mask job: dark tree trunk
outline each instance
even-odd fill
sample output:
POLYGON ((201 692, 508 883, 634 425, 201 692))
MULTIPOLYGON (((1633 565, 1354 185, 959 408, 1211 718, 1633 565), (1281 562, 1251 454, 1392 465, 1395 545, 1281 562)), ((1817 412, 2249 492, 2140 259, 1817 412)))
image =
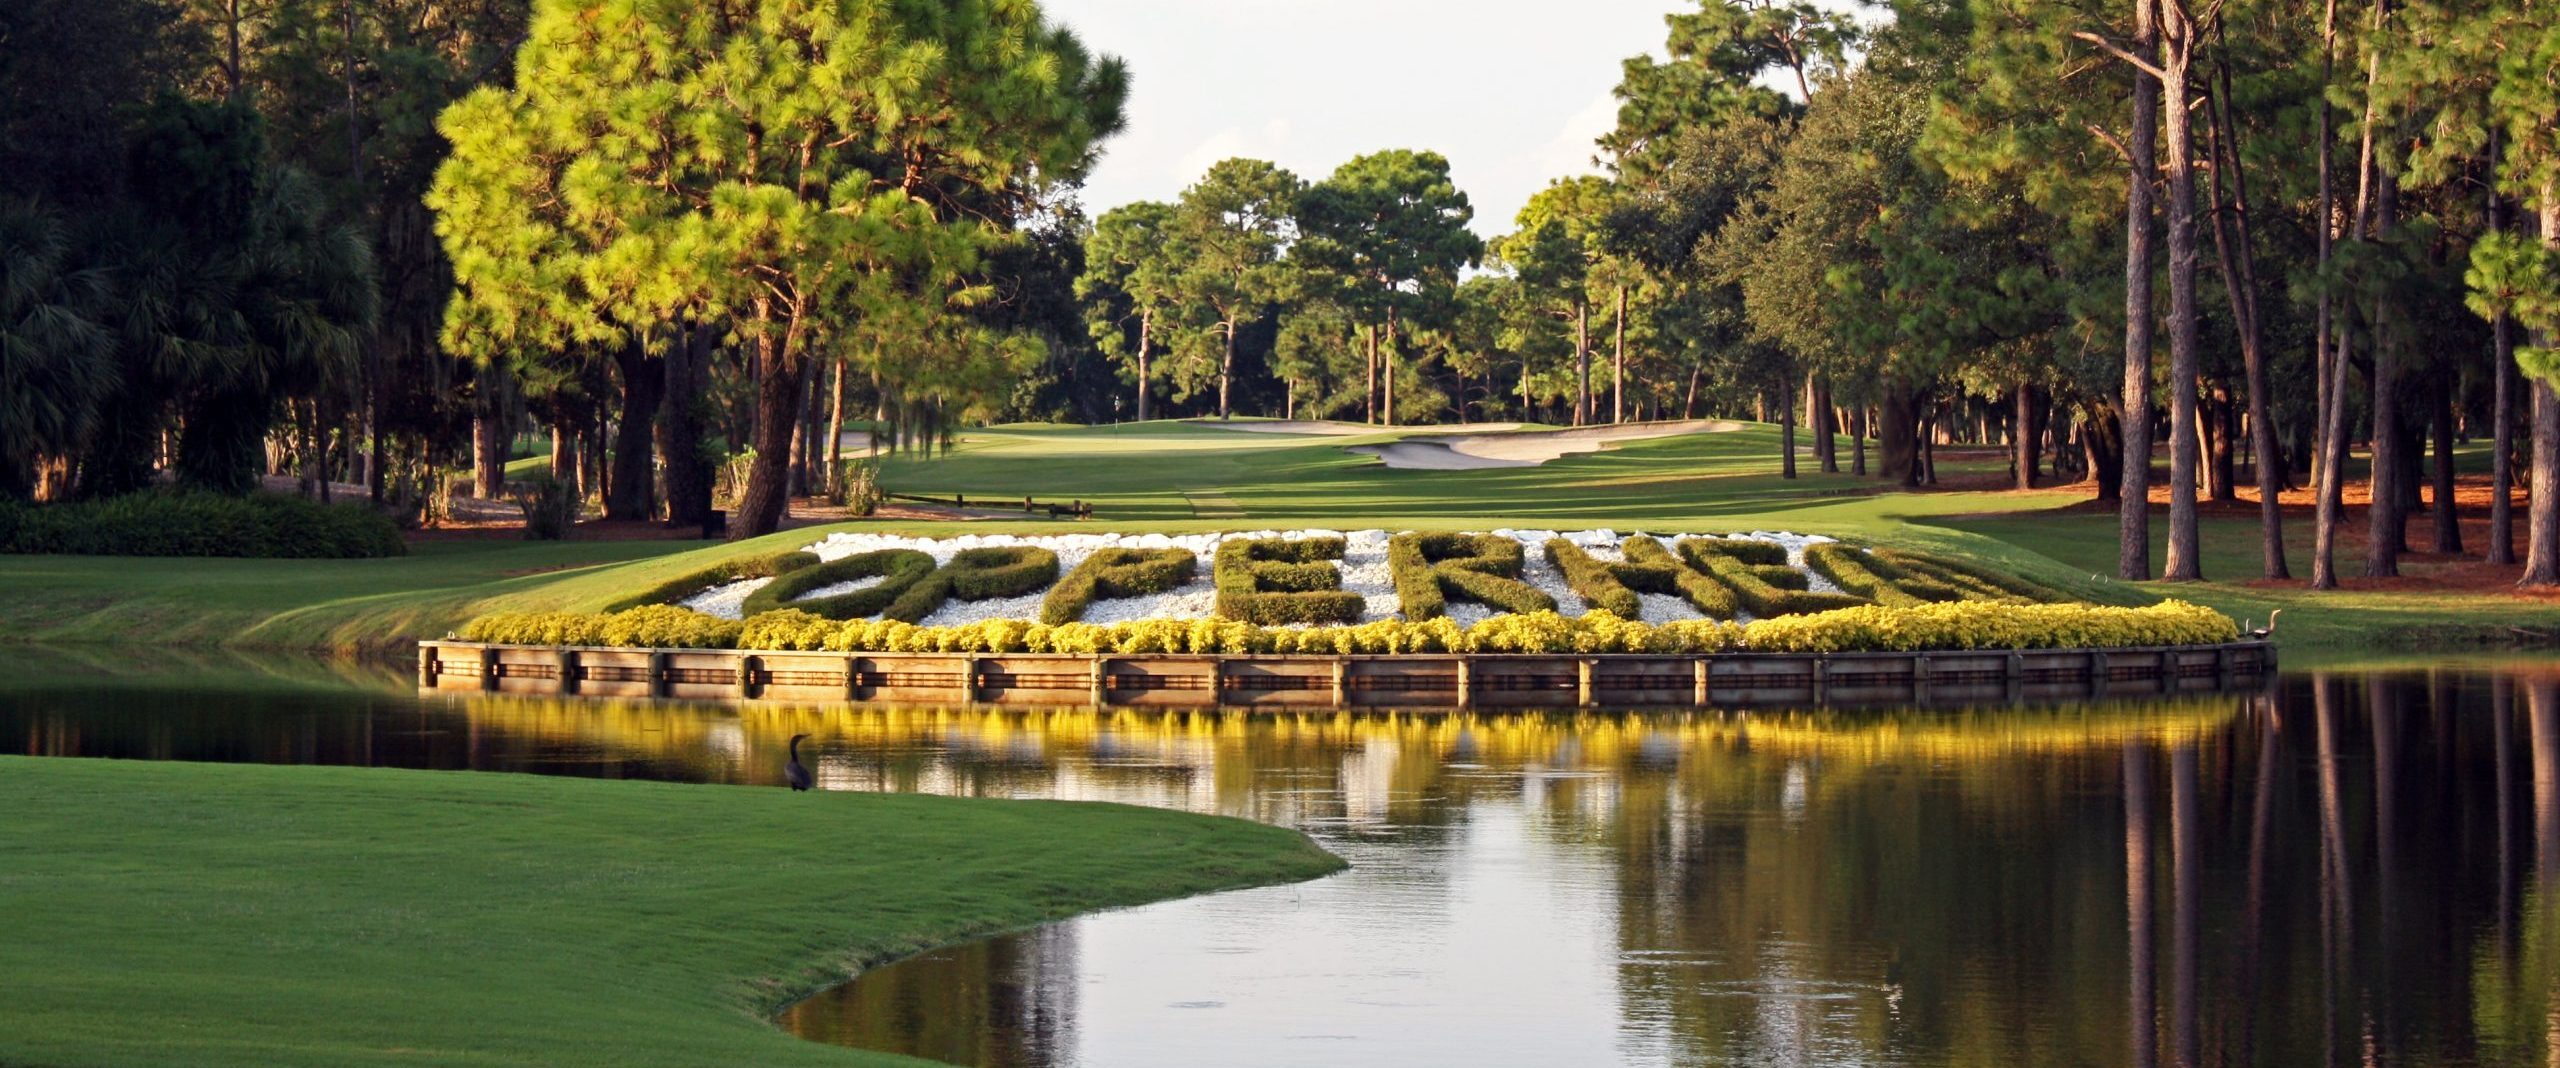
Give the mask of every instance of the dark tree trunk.
POLYGON ((2464 551, 2459 529, 2453 450, 2455 411, 2451 368, 2446 368, 2435 384, 2435 404, 2432 421, 2430 450, 2433 462, 2431 494, 2434 523, 2434 552, 2457 554, 2464 551))
MULTIPOLYGON (((2127 220, 2128 248, 2125 272, 2126 322, 2124 373, 2120 404, 2123 452, 2119 511, 2119 578, 2142 581, 2151 578, 2150 553, 2149 470, 2151 460, 2152 258, 2155 149, 2160 90, 2158 81, 2136 70, 2133 76, 2132 116, 2127 141, 2129 168, 2127 220)), ((2135 0, 2134 52, 2147 52, 2157 41, 2154 0, 2135 0)))
POLYGON ((1868 475, 1867 448, 1868 420, 1865 407, 1861 405, 1849 412, 1852 447, 1852 475, 1862 477, 1868 475))
MULTIPOLYGON (((2513 440, 2515 367, 2513 357, 2512 319, 2502 315, 2493 320, 2493 398, 2492 411, 2493 433, 2492 486, 2489 539, 2485 561, 2493 565, 2512 565, 2515 561, 2512 535, 2513 440)), ((2509 204, 2494 183, 2489 183, 2488 226, 2493 233, 2506 233, 2510 224, 2509 204)), ((2501 132, 2493 125, 2489 135, 2488 158, 2499 157, 2501 132)))
MULTIPOLYGON (((2373 468, 2366 564, 2367 576, 2377 578, 2398 576, 2397 560, 2405 538, 2403 431, 2399 411, 2396 325, 2392 320, 2390 298, 2377 295, 2370 310, 2373 468)), ((2368 239, 2379 240, 2396 225, 2396 182, 2387 170, 2372 168, 2377 195, 2368 239)))
POLYGON ((2212 101, 2217 162, 2212 186, 2218 208, 2223 200, 2223 174, 2232 175, 2232 194, 2227 228, 2224 211, 2216 210, 2213 230, 2227 289, 2236 316, 2243 357, 2254 474, 2259 496, 2263 578, 2276 579, 2290 577, 2282 536, 2280 496, 2286 472, 2272 419, 2264 350, 2264 334, 2254 270, 2254 241, 2246 173, 2230 105, 2233 94, 2227 58, 2216 61, 2221 90, 2212 101))
POLYGON ((2033 383, 2020 383, 2013 391, 2014 411, 2012 417, 2013 472, 2016 488, 2023 490, 2035 488, 2038 481, 2041 450, 2037 423, 2041 407, 2033 383))
POLYGON ((2236 403, 2226 387, 2218 386, 2211 395, 2210 402, 2203 410, 2210 441, 2210 475, 2207 480, 2213 501, 2228 503, 2239 500, 2236 489, 2238 412, 2236 403))
POLYGON ((1812 416, 1813 446, 1822 473, 1837 474, 1839 469, 1835 437, 1836 433, 1835 410, 1832 401, 1832 391, 1827 375, 1817 374, 1809 378, 1810 412, 1812 416))
POLYGON ((474 495, 484 500, 497 500, 504 494, 504 470, 508 460, 512 435, 509 431, 508 407, 503 372, 491 366, 478 374, 473 427, 474 495))
POLYGON ((2122 445, 2122 424, 2115 409, 2103 403, 2091 403, 2086 406, 2083 436, 2086 461, 2095 484, 2097 501, 2103 504, 2121 504, 2125 452, 2122 445))
POLYGON ((796 358, 791 341, 768 330, 755 339, 757 368, 756 423, 752 441, 756 453, 750 469, 748 484, 739 504, 738 514, 728 526, 731 539, 746 539, 776 531, 787 513, 790 451, 807 372, 806 361, 796 358))
POLYGON ((1915 487, 1921 483, 1919 428, 1917 424, 1916 400, 1912 388, 1897 380, 1887 380, 1879 404, 1878 442, 1880 453, 1880 474, 1895 485, 1915 487))
POLYGON ((621 412, 616 428, 605 515, 608 520, 646 520, 656 513, 651 444, 652 432, 665 387, 665 357, 652 355, 637 337, 624 345, 616 357, 623 383, 621 412))
POLYGON ((1796 451, 1795 403, 1794 390, 1783 390, 1782 397, 1781 427, 1782 479, 1793 479, 1797 477, 1796 451))
POLYGON ((664 387, 656 429, 656 444, 663 464, 667 520, 671 527, 699 526, 707 520, 712 504, 713 474, 702 449, 704 430, 701 409, 707 370, 720 331, 712 325, 681 326, 664 361, 664 387))

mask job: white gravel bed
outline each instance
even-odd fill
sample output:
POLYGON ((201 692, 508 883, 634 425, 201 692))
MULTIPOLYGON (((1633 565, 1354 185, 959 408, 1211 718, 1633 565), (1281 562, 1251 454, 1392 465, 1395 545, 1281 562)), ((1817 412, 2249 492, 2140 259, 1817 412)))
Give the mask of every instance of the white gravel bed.
MULTIPOLYGON (((1102 533, 1050 535, 967 534, 946 538, 919 538, 863 532, 836 532, 806 548, 826 561, 884 549, 913 549, 944 565, 965 549, 1029 545, 1056 552, 1062 577, 1102 548, 1185 548, 1199 557, 1199 571, 1193 580, 1171 591, 1133 598, 1096 600, 1088 606, 1086 622, 1111 623, 1151 619, 1199 619, 1214 615, 1213 567, 1216 549, 1225 539, 1344 537, 1346 554, 1339 564, 1343 589, 1364 597, 1363 622, 1400 618, 1400 606, 1386 558, 1392 531, 1264 530, 1188 535, 1102 533)), ((1589 610, 1569 588, 1560 570, 1546 560, 1543 544, 1560 536, 1601 560, 1622 561, 1624 534, 1611 530, 1569 531, 1497 528, 1490 533, 1520 541, 1524 557, 1523 581, 1555 598, 1560 614, 1579 617, 1589 610)), ((1043 592, 974 602, 950 600, 923 621, 927 625, 955 625, 991 619, 1037 620, 1043 592)), ((771 579, 751 579, 722 585, 682 602, 682 606, 726 618, 738 618, 744 599, 771 579)), ((1683 597, 1641 593, 1640 618, 1651 623, 1703 618, 1683 597)), ((1804 546, 1832 540, 1818 535, 1759 531, 1726 536, 1775 542, 1788 548, 1789 563, 1802 571, 1804 546)), ((1489 605, 1451 600, 1446 614, 1463 627, 1498 615, 1489 605)), ((877 576, 813 589, 803 599, 845 594, 874 586, 886 580, 877 576)), ((1837 592, 1835 585, 1808 571, 1812 589, 1837 592)), ((1656 535, 1668 545, 1679 536, 1656 535)))
POLYGON ((678 602, 679 606, 723 618, 732 619, 741 618, 743 601, 756 590, 773 581, 770 577, 748 579, 716 586, 684 601, 678 602))

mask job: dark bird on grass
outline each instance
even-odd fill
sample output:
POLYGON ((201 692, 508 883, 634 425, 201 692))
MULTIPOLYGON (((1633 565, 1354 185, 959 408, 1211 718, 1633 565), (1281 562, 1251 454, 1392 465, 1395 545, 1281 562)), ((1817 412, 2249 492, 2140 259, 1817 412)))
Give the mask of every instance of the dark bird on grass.
POLYGON ((785 768, 785 776, 789 786, 794 791, 808 791, 812 785, 812 776, 810 770, 801 763, 798 751, 799 742, 810 736, 800 733, 790 739, 790 758, 785 768))
POLYGON ((2271 637, 2275 632, 2277 624, 2277 619, 2281 614, 2281 609, 2276 609, 2270 613, 2268 626, 2264 628, 2247 627, 2244 621, 2244 627, 2248 636, 2254 639, 2265 639, 2271 637))

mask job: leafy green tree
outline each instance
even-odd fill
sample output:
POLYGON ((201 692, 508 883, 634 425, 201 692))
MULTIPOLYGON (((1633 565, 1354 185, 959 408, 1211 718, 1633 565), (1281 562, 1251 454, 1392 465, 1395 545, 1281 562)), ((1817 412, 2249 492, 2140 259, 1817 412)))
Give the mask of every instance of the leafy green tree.
POLYGON ((112 312, 109 272, 73 262, 71 238, 60 216, 31 203, 0 204, 0 498, 25 500, 34 494, 38 465, 86 437, 100 414, 96 405, 113 385, 113 363, 95 357, 113 346, 113 335, 104 321, 112 312))
MULTIPOLYGON (((445 328, 447 344, 485 355, 583 342, 621 343, 681 320, 721 322, 746 350, 755 388, 754 458, 732 535, 750 537, 776 528, 787 505, 791 451, 818 339, 899 303, 952 310, 983 299, 968 277, 1044 191, 1089 167, 1099 140, 1118 128, 1126 79, 1117 61, 1096 59, 1026 2, 938 0, 883 9, 849 0, 810 4, 774 0, 717 9, 671 0, 617 0, 593 6, 560 1, 538 4, 512 90, 481 89, 447 110, 438 124, 455 145, 429 196, 462 290, 445 328)), ((881 369, 887 384, 926 396, 989 379, 905 362, 881 369)), ((960 352, 983 357, 1004 347, 967 344, 960 352)))
POLYGON ((1802 0, 1697 0, 1698 10, 1666 15, 1668 61, 1641 54, 1625 61, 1615 94, 1620 104, 1617 126, 1599 140, 1599 148, 1616 169, 1634 178, 1651 177, 1681 131, 1694 126, 1710 126, 1744 117, 1777 118, 1795 114, 1812 95, 1815 83, 1847 68, 1846 58, 1864 36, 1854 16, 1802 0), (1763 74, 1785 70, 1797 95, 1793 99, 1761 83, 1763 74))
POLYGON ((1324 288, 1361 318, 1371 371, 1370 400, 1362 406, 1394 420, 1396 366, 1380 363, 1381 353, 1392 362, 1398 323, 1447 305, 1462 270, 1481 260, 1484 243, 1467 228, 1474 214, 1467 197, 1450 179, 1448 160, 1436 152, 1394 149, 1356 157, 1304 192, 1299 213, 1301 240, 1293 252, 1310 288, 1324 288), (1382 406, 1376 397, 1378 383, 1386 385, 1382 406))
POLYGON ((2560 20, 2549 4, 2530 0, 2491 0, 2462 4, 2423 0, 2407 5, 2398 46, 2376 67, 2377 94, 2387 103, 2405 106, 2424 99, 2432 110, 2418 130, 2411 162, 2421 179, 2443 179, 2470 160, 2484 160, 2496 190, 2537 218, 2540 241, 2512 231, 2494 231, 2472 246, 2469 257, 2470 306, 2486 319, 2514 321, 2534 333, 2535 344, 2514 348, 2513 357, 2531 383, 2532 460, 2526 562, 2521 585, 2560 586, 2560 391, 2560 202, 2560 87, 2550 76, 2560 65, 2560 20))
POLYGON ((1567 329, 1573 355, 1573 425, 1592 423, 1596 415, 1590 381, 1591 349, 1590 322, 1595 284, 1608 285, 1601 271, 1606 259, 1607 222, 1616 206, 1617 191, 1611 182, 1595 175, 1555 180, 1528 200, 1516 218, 1516 232, 1500 241, 1497 255, 1517 276, 1525 292, 1547 309, 1547 315, 1567 329))
POLYGON ((1076 296, 1084 303, 1089 332, 1106 356, 1124 365, 1136 385, 1136 418, 1143 422, 1153 417, 1150 401, 1158 371, 1152 364, 1155 345, 1168 323, 1175 299, 1174 275, 1177 269, 1169 244, 1173 207, 1159 202, 1136 202, 1107 211, 1096 220, 1085 246, 1086 267, 1075 283, 1076 296))
POLYGON ((1172 261, 1168 279, 1174 299, 1194 310, 1202 327, 1182 335, 1195 343, 1178 348, 1177 355, 1188 366, 1214 369, 1219 419, 1230 418, 1238 331, 1261 318, 1287 285, 1282 255, 1295 234, 1294 207, 1305 185, 1292 173, 1262 160, 1230 159, 1218 163, 1183 193, 1166 222, 1162 254, 1172 261))

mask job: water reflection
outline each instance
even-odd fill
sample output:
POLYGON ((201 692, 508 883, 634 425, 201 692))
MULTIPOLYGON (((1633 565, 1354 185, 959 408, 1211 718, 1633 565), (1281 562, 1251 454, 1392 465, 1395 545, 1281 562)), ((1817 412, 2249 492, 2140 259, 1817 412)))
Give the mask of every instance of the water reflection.
POLYGON ((886 711, 413 695, 400 672, 319 678, 224 667, 206 681, 0 692, 0 735, 32 753, 362 763, 750 783, 778 783, 784 738, 807 731, 824 788, 1121 801, 1243 816, 1305 829, 1356 866, 1328 880, 1104 914, 895 963, 792 1009, 783 1024, 807 1038, 980 1065, 1542 1063, 2105 1064, 2560 1064, 2560 676, 2427 674, 2291 678, 2270 695, 1956 712, 1437 716, 886 711))

